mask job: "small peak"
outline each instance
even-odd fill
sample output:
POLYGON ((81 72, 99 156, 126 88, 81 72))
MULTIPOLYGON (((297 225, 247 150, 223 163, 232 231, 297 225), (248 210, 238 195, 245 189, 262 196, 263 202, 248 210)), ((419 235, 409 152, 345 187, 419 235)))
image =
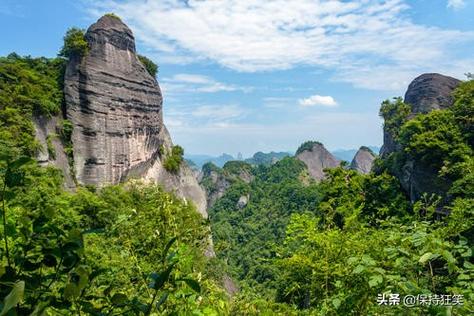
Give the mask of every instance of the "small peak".
POLYGON ((91 45, 109 43, 120 49, 127 50, 135 53, 135 40, 132 32, 128 26, 116 15, 112 13, 109 13, 99 18, 97 22, 91 25, 88 29, 85 35, 86 39, 91 45))
POLYGON ((361 146, 355 155, 350 165, 350 169, 355 170, 363 174, 368 174, 371 170, 376 156, 370 148, 366 146, 361 146))
POLYGON ((455 88, 462 82, 455 78, 436 73, 425 73, 414 79, 410 84, 405 95, 404 102, 410 105, 414 114, 421 113, 427 113, 436 109, 443 109, 451 106, 453 102, 452 93, 455 88))
POLYGON ((324 146, 321 142, 317 141, 306 141, 297 149, 296 154, 297 155, 305 151, 314 151, 319 149, 323 149, 326 150, 324 146))

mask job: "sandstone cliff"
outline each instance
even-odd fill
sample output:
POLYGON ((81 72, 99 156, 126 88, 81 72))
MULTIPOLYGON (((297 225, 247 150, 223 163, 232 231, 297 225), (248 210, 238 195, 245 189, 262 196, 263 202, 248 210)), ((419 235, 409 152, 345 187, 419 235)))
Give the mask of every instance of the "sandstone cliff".
POLYGON ((319 181, 325 178, 324 169, 327 168, 334 168, 339 166, 340 161, 335 158, 324 146, 324 145, 318 142, 306 142, 297 150, 296 154, 296 158, 300 160, 306 164, 309 173, 312 178, 319 181))
MULTIPOLYGON (((85 37, 89 47, 88 52, 82 57, 77 56, 69 59, 66 69, 64 84, 65 106, 65 115, 72 124, 73 128, 71 140, 73 152, 71 164, 72 174, 64 164, 64 157, 60 157, 58 165, 69 177, 73 177, 78 184, 99 186, 107 184, 115 184, 130 178, 138 178, 160 183, 167 189, 186 199, 194 202, 202 215, 207 218, 205 193, 200 187, 193 173, 183 161, 178 172, 169 172, 163 167, 164 155, 173 145, 162 118, 162 94, 156 78, 149 74, 145 67, 137 57, 134 37, 131 30, 117 17, 107 15, 102 17, 87 30, 85 37)), ((36 126, 38 138, 45 138, 46 129, 51 130, 53 122, 42 122, 36 126)))
POLYGON ((367 147, 363 146, 359 148, 359 149, 352 160, 351 165, 350 163, 350 168, 359 172, 363 174, 367 174, 371 171, 374 161, 376 157, 375 154, 367 147))
MULTIPOLYGON (((444 109, 450 107, 453 102, 452 93, 461 81, 457 79, 439 74, 431 73, 424 74, 414 79, 410 84, 406 92, 404 102, 410 106, 411 110, 410 117, 414 117, 416 114, 425 113, 438 109, 444 109)), ((403 188, 409 195, 412 202, 418 200, 423 192, 434 193, 441 195, 446 191, 449 185, 439 180, 436 173, 427 166, 409 160, 404 162, 398 170, 394 170, 394 174, 399 180, 403 188)), ((382 157, 387 157, 392 153, 402 150, 394 138, 388 131, 384 129, 384 143, 381 152, 382 157)))

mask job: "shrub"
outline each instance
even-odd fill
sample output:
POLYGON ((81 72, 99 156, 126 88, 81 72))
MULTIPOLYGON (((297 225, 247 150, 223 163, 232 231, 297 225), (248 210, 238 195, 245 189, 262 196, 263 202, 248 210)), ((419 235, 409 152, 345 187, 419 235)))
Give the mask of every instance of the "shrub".
POLYGON ((311 151, 315 144, 316 145, 322 145, 322 143, 317 141, 306 141, 297 149, 296 154, 297 155, 305 151, 311 151))
POLYGON ((153 77, 157 77, 156 76, 158 72, 158 65, 157 65, 151 60, 145 56, 138 54, 137 56, 139 60, 144 66, 149 74, 153 77))
POLYGON ((408 117, 411 112, 410 106, 404 103, 401 97, 397 97, 393 101, 387 100, 382 103, 381 108, 379 114, 384 120, 384 128, 395 137, 397 136, 397 132, 402 125, 408 120, 408 117))
POLYGON ((163 165, 166 170, 170 172, 178 172, 181 164, 183 160, 183 156, 184 152, 183 148, 177 145, 172 147, 171 152, 170 154, 166 155, 163 165))
POLYGON ((64 44, 59 54, 61 56, 67 58, 71 58, 75 56, 83 57, 87 53, 88 49, 88 44, 84 36, 84 30, 74 27, 69 29, 64 37, 64 44))

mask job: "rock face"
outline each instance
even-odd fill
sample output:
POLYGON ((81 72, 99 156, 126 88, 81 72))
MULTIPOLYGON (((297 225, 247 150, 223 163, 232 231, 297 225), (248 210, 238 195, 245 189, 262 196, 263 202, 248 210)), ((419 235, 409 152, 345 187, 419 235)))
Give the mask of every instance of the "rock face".
MULTIPOLYGON (((411 106, 411 117, 421 113, 427 113, 433 110, 440 109, 444 109, 452 105, 453 102, 452 93, 461 81, 451 77, 435 73, 426 73, 428 74, 423 74, 413 80, 409 85, 405 95, 404 102, 411 106)), ((383 157, 395 151, 400 150, 399 146, 393 136, 389 132, 384 129, 384 143, 379 154, 383 157)))
POLYGON ((367 174, 371 171, 374 161, 376 157, 375 155, 368 147, 362 146, 357 152, 352 160, 351 165, 350 163, 350 168, 359 172, 363 174, 367 174))
POLYGON ((207 217, 205 194, 199 186, 191 170, 183 163, 178 173, 167 172, 162 166, 163 154, 160 149, 170 149, 172 145, 171 139, 162 119, 162 96, 160 88, 155 78, 149 74, 138 58, 135 49, 135 41, 131 30, 118 18, 111 16, 103 16, 87 30, 85 37, 89 45, 89 50, 83 57, 70 58, 66 69, 64 87, 67 117, 73 124, 72 136, 75 176, 78 183, 97 185, 114 184, 132 177, 145 179, 163 184, 166 189, 174 191, 177 195, 194 201, 202 215, 207 217))
POLYGON ((334 168, 339 166, 340 161, 335 158, 322 144, 318 143, 314 143, 310 149, 304 150, 296 155, 296 158, 300 160, 306 164, 309 173, 312 178, 319 181, 325 178, 324 169, 327 168, 334 168))
MULTIPOLYGON (((449 107, 453 104, 452 92, 461 82, 460 80, 439 74, 422 74, 411 82, 405 95, 404 102, 411 106, 411 117, 421 113, 428 113, 433 110, 440 109, 445 109, 449 107)), ((412 202, 418 200, 421 196, 423 192, 441 194, 447 190, 447 183, 442 183, 438 178, 436 172, 424 165, 408 160, 403 164, 399 170, 395 170, 395 176, 399 179, 402 186, 409 195, 412 202)), ((391 153, 403 150, 390 133, 384 129, 384 143, 380 153, 383 157, 387 157, 391 153)))
POLYGON ((446 108, 452 105, 453 99, 451 95, 454 89, 458 86, 461 81, 451 77, 435 73, 426 73, 428 74, 423 74, 416 78, 411 82, 405 95, 404 102, 410 105, 414 114, 423 113, 427 113, 433 110, 446 108))

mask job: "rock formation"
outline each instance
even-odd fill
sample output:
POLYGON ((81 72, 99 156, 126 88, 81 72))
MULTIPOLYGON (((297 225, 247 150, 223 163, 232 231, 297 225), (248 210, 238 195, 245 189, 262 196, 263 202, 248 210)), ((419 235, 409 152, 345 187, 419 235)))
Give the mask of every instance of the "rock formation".
MULTIPOLYGON (((444 109, 452 105, 453 102, 452 93, 457 86, 461 81, 451 77, 435 73, 426 73, 428 74, 423 74, 413 80, 409 85, 405 95, 404 102, 411 106, 411 117, 421 113, 427 113, 433 110, 440 109, 444 109)), ((391 153, 400 149, 395 139, 388 131, 384 129, 383 142, 384 142, 380 152, 380 156, 384 157, 391 153)))
POLYGON ((306 164, 309 173, 312 178, 319 181, 325 178, 324 169, 327 168, 334 168, 339 166, 340 161, 335 158, 321 143, 317 142, 309 142, 302 145, 296 154, 296 158, 300 160, 306 164), (309 147, 303 149, 302 146, 309 147), (307 144, 310 146, 305 146, 307 144))
MULTIPOLYGON (((429 73, 431 74, 424 74, 416 78, 411 82, 405 95, 404 102, 408 104, 411 109, 411 113, 410 117, 414 117, 416 114, 425 113, 438 109, 444 109, 450 107, 453 103, 452 93, 457 86, 461 81, 457 79, 439 74, 429 73)), ((441 182, 438 178, 436 173, 427 166, 408 160, 403 164, 399 170, 394 170, 394 174, 399 180, 403 188, 409 195, 412 202, 418 200, 423 192, 441 194, 447 190, 448 184, 441 182)), ((381 152, 382 157, 386 157, 392 153, 403 150, 390 133, 384 129, 384 143, 381 152)))
POLYGON ((374 161, 376 157, 374 153, 367 147, 363 146, 359 148, 359 149, 352 160, 352 161, 349 168, 357 171, 363 174, 367 174, 371 171, 374 161))
POLYGON ((404 102, 411 105, 412 112, 413 114, 426 113, 436 109, 444 109, 452 105, 453 101, 452 92, 458 86, 461 81, 457 79, 439 74, 433 73, 426 73, 428 74, 423 74, 416 78, 411 82, 405 95, 404 102))
MULTIPOLYGON (((253 180, 253 176, 251 172, 251 165, 245 162, 239 161, 230 161, 225 164, 223 168, 218 167, 212 163, 207 163, 203 166, 201 174, 199 178, 199 182, 206 192, 208 208, 211 208, 218 199, 222 197, 230 186, 234 183, 238 181, 249 183, 253 180)), ((247 200, 248 203, 249 196, 247 200)))
MULTIPOLYGON (((161 183, 168 191, 174 191, 177 195, 194 202, 202 215, 207 218, 205 193, 200 187, 193 173, 186 164, 182 163, 178 172, 168 172, 163 166, 165 152, 169 152, 173 144, 163 121, 162 112, 162 95, 158 83, 139 60, 136 53, 134 36, 129 28, 117 17, 106 15, 90 26, 85 35, 89 48, 84 57, 76 56, 69 59, 66 70, 64 83, 65 105, 65 116, 74 125, 71 139, 73 148, 72 175, 66 170, 63 162, 59 165, 69 177, 74 177, 78 184, 102 186, 108 184, 115 184, 130 178, 138 178, 161 183)), ((42 137, 41 129, 37 128, 38 139, 42 137)), ((49 124, 36 124, 47 129, 49 124)))

